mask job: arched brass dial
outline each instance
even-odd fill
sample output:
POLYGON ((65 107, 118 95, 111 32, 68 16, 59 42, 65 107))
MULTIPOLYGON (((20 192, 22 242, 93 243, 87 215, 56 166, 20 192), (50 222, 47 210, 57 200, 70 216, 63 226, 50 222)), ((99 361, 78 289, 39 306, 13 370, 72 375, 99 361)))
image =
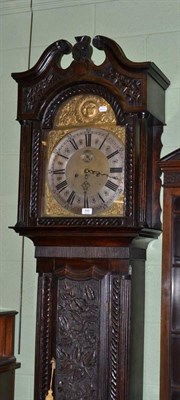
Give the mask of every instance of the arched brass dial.
POLYGON ((49 187, 56 201, 64 208, 77 215, 96 215, 111 207, 116 200, 124 193, 124 152, 125 154, 124 144, 112 133, 106 130, 99 128, 89 128, 84 127, 76 130, 68 134, 60 140, 51 153, 48 164, 48 181, 49 187))

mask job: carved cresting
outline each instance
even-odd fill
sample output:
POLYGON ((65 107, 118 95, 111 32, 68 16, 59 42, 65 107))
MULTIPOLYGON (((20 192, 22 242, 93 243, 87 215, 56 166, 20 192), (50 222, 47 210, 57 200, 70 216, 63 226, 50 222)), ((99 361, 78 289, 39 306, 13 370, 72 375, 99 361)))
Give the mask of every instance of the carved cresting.
POLYGON ((31 113, 43 100, 50 89, 58 85, 58 83, 62 83, 65 74, 67 70, 62 68, 61 63, 62 56, 72 53, 72 62, 70 66, 74 72, 74 76, 80 74, 82 77, 91 71, 95 79, 99 77, 117 87, 127 105, 142 106, 144 101, 145 91, 144 93, 143 80, 140 78, 133 78, 130 73, 127 75, 121 71, 109 65, 109 51, 111 44, 113 49, 112 54, 115 59, 118 53, 123 53, 119 46, 109 39, 102 36, 97 36, 93 39, 92 43, 94 47, 105 52, 106 60, 100 67, 95 65, 92 59, 93 49, 91 45, 91 38, 88 36, 84 36, 80 37, 76 37, 76 42, 73 47, 68 41, 60 40, 54 43, 53 51, 51 51, 51 56, 46 50, 46 64, 50 63, 53 60, 57 67, 57 73, 53 72, 51 67, 47 76, 39 82, 30 87, 27 86, 23 88, 23 102, 24 112, 31 113), (82 70, 77 72, 75 66, 77 62, 81 62, 82 70))

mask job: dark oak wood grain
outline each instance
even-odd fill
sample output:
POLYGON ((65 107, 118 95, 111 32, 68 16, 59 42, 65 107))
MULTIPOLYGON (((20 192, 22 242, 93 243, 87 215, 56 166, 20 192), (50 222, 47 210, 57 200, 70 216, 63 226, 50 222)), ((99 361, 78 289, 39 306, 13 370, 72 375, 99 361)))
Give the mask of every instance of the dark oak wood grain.
POLYGON ((77 37, 74 46, 65 40, 59 40, 48 47, 33 68, 24 72, 11 74, 18 84, 18 109, 17 118, 21 125, 20 169, 18 213, 17 223, 13 229, 19 234, 31 239, 35 246, 35 256, 37 260, 38 288, 35 375, 35 389, 34 400, 44 400, 50 381, 50 359, 55 356, 57 363, 53 387, 56 400, 64 399, 73 400, 79 399, 94 400, 141 400, 143 395, 144 304, 145 272, 146 251, 149 241, 157 238, 161 230, 159 194, 161 185, 159 162, 161 147, 161 136, 163 131, 165 91, 169 85, 169 81, 153 62, 135 63, 127 59, 121 48, 112 40, 102 36, 97 36, 92 40, 87 36, 77 37), (125 148, 124 183, 125 189, 123 214, 108 216, 82 216, 44 215, 43 210, 44 193, 43 185, 46 168, 44 145, 53 126, 58 111, 62 105, 79 95, 88 96, 89 94, 105 100, 111 107, 115 116, 115 126, 123 127, 125 134, 124 142, 125 148), (105 51, 105 61, 97 66, 92 59, 93 46, 100 51, 105 51), (73 58, 68 68, 62 69, 61 58, 71 53, 73 58))

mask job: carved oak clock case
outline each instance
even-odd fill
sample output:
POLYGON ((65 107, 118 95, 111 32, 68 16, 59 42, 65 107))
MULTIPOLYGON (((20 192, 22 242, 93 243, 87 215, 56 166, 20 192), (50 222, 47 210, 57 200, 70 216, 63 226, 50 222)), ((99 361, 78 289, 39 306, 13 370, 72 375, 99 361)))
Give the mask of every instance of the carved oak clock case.
POLYGON ((120 47, 114 41, 98 35, 92 40, 87 36, 77 37, 74 46, 65 40, 59 40, 48 47, 34 67, 27 71, 11 74, 18 83, 18 119, 21 125, 20 169, 19 188, 18 221, 14 228, 16 232, 29 238, 34 242, 39 277, 37 317, 35 381, 35 400, 43 400, 48 390, 50 378, 50 361, 53 356, 56 360, 56 369, 53 384, 55 400, 63 399, 140 400, 142 396, 143 351, 144 285, 144 269, 147 243, 159 235, 161 229, 159 197, 160 183, 158 162, 161 148, 161 136, 165 119, 164 110, 165 94, 169 81, 155 64, 149 62, 135 63, 127 59, 120 47), (100 66, 93 62, 93 46, 105 53, 105 60, 100 66), (67 69, 62 67, 60 60, 68 54, 72 54, 72 61, 67 69))

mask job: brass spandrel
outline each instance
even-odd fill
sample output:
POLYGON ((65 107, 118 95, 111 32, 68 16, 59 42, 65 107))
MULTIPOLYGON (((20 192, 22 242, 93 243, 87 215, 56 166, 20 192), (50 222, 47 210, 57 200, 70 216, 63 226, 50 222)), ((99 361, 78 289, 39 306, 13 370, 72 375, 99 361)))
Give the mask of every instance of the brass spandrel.
MULTIPOLYGON (((56 201, 53 197, 50 191, 47 182, 46 184, 46 188, 45 205, 44 216, 51 217, 60 217, 58 216, 67 217, 69 216, 74 217, 81 217, 81 215, 75 214, 68 211, 62 207, 56 201)), ((116 200, 110 209, 108 209, 104 212, 101 212, 101 217, 105 216, 108 217, 122 216, 124 212, 124 195, 121 195, 119 199, 116 200)))

